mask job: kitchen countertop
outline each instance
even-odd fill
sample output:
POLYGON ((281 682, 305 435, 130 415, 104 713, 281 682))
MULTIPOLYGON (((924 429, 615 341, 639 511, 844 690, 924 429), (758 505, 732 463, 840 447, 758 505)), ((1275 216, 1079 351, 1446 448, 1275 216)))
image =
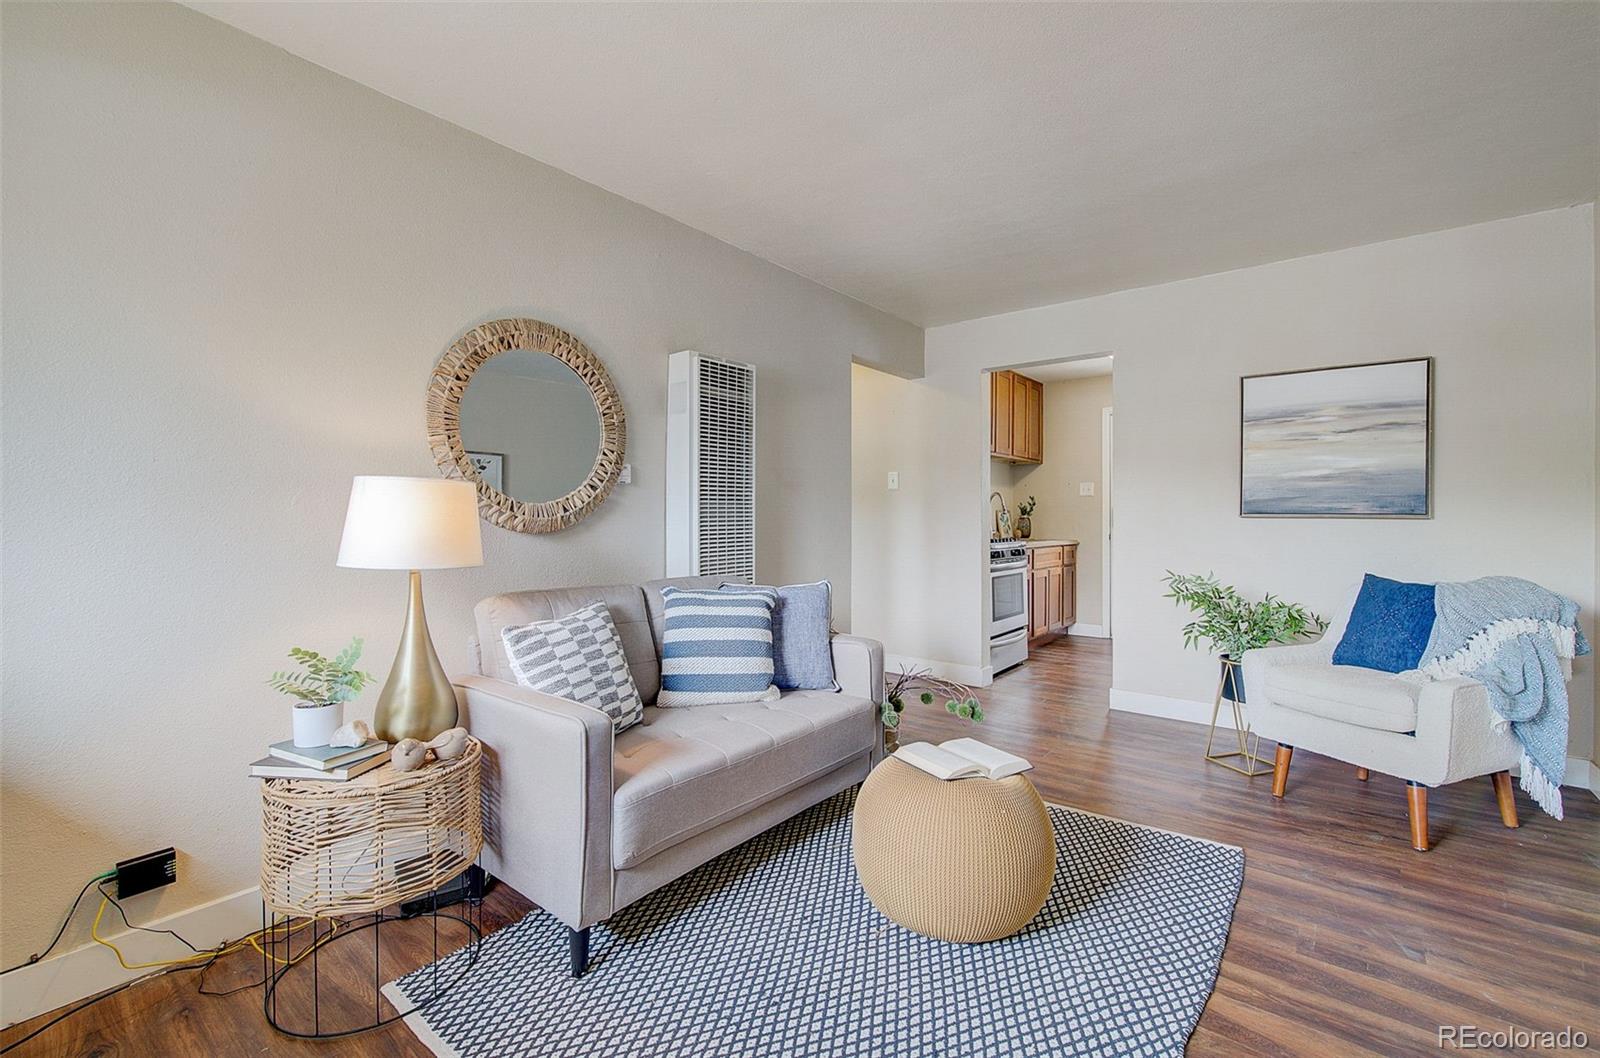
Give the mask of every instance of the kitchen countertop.
POLYGON ((1032 548, 1062 546, 1077 546, 1080 542, 1074 539, 1031 539, 1025 542, 1028 548, 1032 548))

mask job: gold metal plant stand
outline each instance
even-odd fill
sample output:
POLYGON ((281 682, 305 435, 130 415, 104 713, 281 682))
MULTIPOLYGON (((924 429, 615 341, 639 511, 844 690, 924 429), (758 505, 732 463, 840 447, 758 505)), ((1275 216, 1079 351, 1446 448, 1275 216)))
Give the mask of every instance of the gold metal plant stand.
POLYGON ((1229 699, 1233 714, 1234 728, 1238 746, 1236 750, 1218 753, 1212 751, 1224 689, 1231 686, 1236 695, 1242 684, 1242 666, 1234 659, 1223 657, 1221 661, 1221 671, 1216 691, 1205 750, 1205 759, 1250 778, 1273 772, 1272 763, 1258 755, 1260 735, 1250 731, 1245 722, 1241 705, 1233 698, 1229 699), (1241 763, 1235 763, 1233 758, 1238 758, 1241 763))

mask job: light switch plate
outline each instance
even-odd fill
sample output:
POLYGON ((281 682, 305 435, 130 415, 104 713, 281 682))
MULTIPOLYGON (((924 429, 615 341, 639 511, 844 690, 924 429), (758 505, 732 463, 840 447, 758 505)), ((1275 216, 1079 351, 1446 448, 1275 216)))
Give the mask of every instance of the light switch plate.
POLYGON ((1079 486, 1079 496, 1091 496, 1095 495, 1095 484, 1092 482, 1081 482, 1079 486))
POLYGON ((890 490, 898 490, 900 486, 898 471, 889 471, 887 474, 887 488, 890 490))
POLYGON ((631 463, 624 463, 621 468, 618 478, 618 483, 624 485, 631 484, 632 480, 631 463))

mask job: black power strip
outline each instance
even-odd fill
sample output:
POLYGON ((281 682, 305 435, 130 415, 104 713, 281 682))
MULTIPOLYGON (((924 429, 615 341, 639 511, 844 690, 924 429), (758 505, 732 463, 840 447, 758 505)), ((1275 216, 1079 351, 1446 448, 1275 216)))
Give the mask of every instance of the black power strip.
POLYGON ((177 869, 175 848, 171 847, 139 856, 117 863, 115 878, 118 899, 123 899, 171 884, 176 880, 177 869))

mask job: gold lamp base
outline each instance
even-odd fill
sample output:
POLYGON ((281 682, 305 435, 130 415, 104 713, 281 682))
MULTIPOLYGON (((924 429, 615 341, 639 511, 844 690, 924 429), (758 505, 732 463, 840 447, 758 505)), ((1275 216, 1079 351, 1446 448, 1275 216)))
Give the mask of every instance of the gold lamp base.
POLYGON ((428 741, 440 732, 456 725, 459 715, 455 692, 435 652, 425 619, 420 572, 413 570, 410 574, 410 595, 405 623, 396 657, 377 704, 374 719, 376 737, 392 743, 408 737, 428 741))

